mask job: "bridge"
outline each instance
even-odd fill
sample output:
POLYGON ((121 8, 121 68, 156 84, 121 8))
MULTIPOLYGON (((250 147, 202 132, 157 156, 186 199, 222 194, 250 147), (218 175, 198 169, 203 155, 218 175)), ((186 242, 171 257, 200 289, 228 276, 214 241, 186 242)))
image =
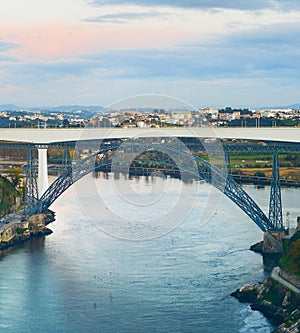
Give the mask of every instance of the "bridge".
POLYGON ((120 129, 110 128, 88 129, 0 129, 0 148, 6 148, 13 147, 27 150, 27 170, 26 174, 27 186, 27 193, 25 201, 25 214, 30 215, 45 212, 62 193, 74 183, 97 168, 108 168, 112 166, 116 167, 115 158, 112 158, 112 152, 119 153, 121 144, 124 154, 124 142, 129 138, 134 138, 125 147, 130 158, 117 158, 117 169, 121 171, 125 164, 128 168, 134 159, 135 164, 147 162, 155 162, 175 168, 195 179, 204 179, 222 192, 244 211, 262 231, 283 230, 282 208, 278 154, 284 152, 300 152, 300 128, 289 128, 285 129, 273 128, 246 129, 236 128, 217 129, 203 128, 140 129, 136 128, 120 129), (240 185, 236 183, 228 172, 230 161, 230 153, 235 151, 256 152, 264 152, 273 154, 273 166, 268 217, 240 185), (52 185, 48 187, 47 152, 48 147, 61 147, 65 150, 63 170, 61 174, 52 185), (209 162, 198 154, 191 154, 191 151, 173 144, 167 146, 162 138, 180 138, 179 142, 187 138, 196 140, 191 142, 193 149, 213 155, 217 152, 221 159, 216 164, 209 162), (69 150, 77 145, 81 149, 89 149, 91 155, 75 163, 70 161, 69 150), (223 145, 218 142, 219 138, 226 139, 240 139, 262 141, 258 144, 243 144, 231 142, 223 145), (149 151, 160 152, 158 160, 145 160, 145 153, 149 151), (36 172, 35 150, 38 150, 38 172, 36 172), (175 161, 167 156, 173 156, 175 152, 181 157, 175 161), (137 138, 144 138, 143 142, 138 142, 137 138), (121 139, 116 145, 115 139, 121 139))
POLYGON ((67 142, 83 140, 107 139, 120 138, 147 137, 185 137, 231 139, 239 139, 285 142, 300 143, 300 128, 229 128, 195 127, 187 128, 188 127, 180 128, 110 128, 58 129, 0 129, 0 141, 4 140, 16 142, 24 142, 38 144, 48 144, 58 142, 67 142))

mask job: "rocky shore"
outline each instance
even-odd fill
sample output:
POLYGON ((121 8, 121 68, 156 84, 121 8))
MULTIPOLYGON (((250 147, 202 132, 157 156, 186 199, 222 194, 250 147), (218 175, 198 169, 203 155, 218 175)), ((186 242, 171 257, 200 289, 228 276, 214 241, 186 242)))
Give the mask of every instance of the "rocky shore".
POLYGON ((264 282, 252 285, 246 285, 232 293, 231 295, 237 298, 241 302, 250 304, 252 310, 257 310, 264 314, 271 322, 278 326, 276 333, 291 332, 293 333, 300 332, 300 295, 292 291, 270 277, 264 281, 264 282))
POLYGON ((263 282, 252 285, 246 285, 232 293, 231 296, 235 297, 241 302, 250 304, 252 310, 257 310, 264 314, 277 328, 274 333, 300 333, 300 268, 299 258, 300 234, 300 218, 298 222, 298 227, 295 233, 292 237, 280 237, 280 244, 282 249, 279 253, 274 245, 274 236, 264 233, 264 241, 254 244, 250 249, 263 255, 264 263, 271 260, 271 263, 277 262, 276 267, 272 266, 272 271, 270 277, 263 282))
POLYGON ((21 221, 18 223, 16 223, 10 227, 8 227, 11 237, 7 240, 3 239, 1 234, 0 251, 5 250, 16 245, 21 244, 31 239, 48 235, 52 234, 52 230, 46 227, 47 225, 55 220, 55 213, 49 210, 45 213, 31 216, 23 216, 21 221))
POLYGON ((29 240, 33 238, 40 237, 52 234, 52 230, 48 228, 45 227, 44 229, 37 232, 32 233, 28 235, 19 235, 13 238, 11 241, 3 243, 0 243, 0 251, 5 250, 16 245, 24 243, 29 240))

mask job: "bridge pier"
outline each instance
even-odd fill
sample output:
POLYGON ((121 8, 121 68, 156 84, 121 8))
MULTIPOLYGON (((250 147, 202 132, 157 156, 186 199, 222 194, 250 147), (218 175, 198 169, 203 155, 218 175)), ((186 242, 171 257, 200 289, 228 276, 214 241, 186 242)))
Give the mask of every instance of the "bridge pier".
POLYGON ((37 185, 36 170, 34 154, 34 149, 30 147, 27 151, 27 158, 26 179, 26 188, 24 200, 24 214, 34 206, 37 200, 38 195, 37 192, 37 185))
POLYGON ((37 183, 38 193, 38 198, 40 199, 49 186, 48 177, 47 153, 47 146, 42 145, 38 145, 40 146, 37 146, 38 150, 38 179, 37 183))
POLYGON ((272 224, 275 228, 275 230, 279 230, 283 229, 283 225, 282 202, 281 196, 280 173, 280 168, 278 156, 278 152, 274 150, 273 156, 272 175, 272 179, 270 192, 269 215, 269 219, 272 223, 272 224))
POLYGON ((278 254, 282 253, 282 240, 285 236, 285 232, 286 231, 282 230, 280 231, 268 231, 264 233, 262 250, 263 254, 278 254))
POLYGON ((64 172, 70 167, 71 163, 71 159, 70 150, 69 148, 65 148, 64 151, 63 161, 62 168, 61 172, 64 172))
POLYGON ((228 151, 225 151, 224 153, 225 161, 228 175, 229 174, 231 173, 230 159, 230 155, 228 151))

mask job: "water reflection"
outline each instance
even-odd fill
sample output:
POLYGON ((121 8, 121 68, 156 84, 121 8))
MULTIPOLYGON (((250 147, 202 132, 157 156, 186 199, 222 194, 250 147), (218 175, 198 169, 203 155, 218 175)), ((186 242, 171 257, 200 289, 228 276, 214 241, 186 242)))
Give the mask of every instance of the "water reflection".
MULTIPOLYGON (((27 332, 34 333, 45 332, 130 333, 151 332, 179 332, 183 333, 216 332, 220 333, 247 332, 263 333, 272 331, 272 327, 259 312, 252 312, 249 307, 229 297, 230 293, 244 284, 262 281, 266 276, 260 255, 249 251, 250 245, 262 239, 262 234, 255 224, 238 208, 224 196, 217 212, 207 224, 201 227, 199 220, 198 207, 194 208, 186 221, 170 233, 158 238, 140 242, 119 240, 103 233, 84 215, 75 198, 75 191, 72 187, 57 200, 52 208, 56 213, 57 220, 48 226, 55 232, 50 236, 34 239, 21 246, 6 251, 0 262, 0 332, 11 333, 27 332)), ((131 180, 120 174, 117 181, 124 182, 130 181, 152 187, 154 182, 161 186, 168 182, 183 186, 178 179, 145 178, 139 176, 131 180)), ((299 213, 298 201, 300 190, 288 189, 283 193, 283 202, 294 218, 299 213)), ((246 190, 267 212, 269 188, 259 189, 247 184, 246 190)), ((111 174, 98 174, 96 178, 89 177, 101 187, 107 189, 111 174)), ((105 214, 99 207, 97 199, 92 197, 88 202, 101 220, 105 214)), ((205 197, 209 188, 208 184, 201 184, 201 196, 205 197)), ((103 199, 113 201, 116 197, 106 192, 103 199)), ((194 182, 187 186, 199 185, 194 182)), ((108 222, 112 221, 109 214, 108 222)))

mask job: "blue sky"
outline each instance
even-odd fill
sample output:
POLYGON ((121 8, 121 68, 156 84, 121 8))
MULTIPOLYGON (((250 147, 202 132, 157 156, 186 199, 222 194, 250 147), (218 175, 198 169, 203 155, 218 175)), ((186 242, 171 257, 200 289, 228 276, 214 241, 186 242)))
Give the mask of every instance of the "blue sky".
POLYGON ((0 17, 0 104, 12 103, 22 105, 94 104, 105 105, 129 96, 151 93, 163 94, 182 99, 196 106, 243 106, 248 107, 284 105, 300 102, 300 1, 255 0, 251 1, 193 0, 140 0, 60 0, 10 0, 1 5, 0 17))

